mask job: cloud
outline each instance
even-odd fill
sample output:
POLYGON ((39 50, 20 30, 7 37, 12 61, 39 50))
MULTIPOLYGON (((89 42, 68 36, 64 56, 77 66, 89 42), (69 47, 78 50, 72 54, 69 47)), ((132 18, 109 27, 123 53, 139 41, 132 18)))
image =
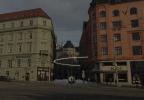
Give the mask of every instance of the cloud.
POLYGON ((52 18, 54 22, 55 31, 58 37, 59 42, 60 41, 63 40, 67 40, 67 38, 64 38, 70 36, 71 40, 75 41, 79 41, 81 33, 82 33, 82 24, 85 19, 86 21, 88 17, 87 10, 88 12, 89 3, 92 1, 90 0, 0 0, 0 13, 10 12, 13 11, 29 9, 38 8, 43 8, 50 17, 52 17, 52 18), (63 36, 62 36, 58 34, 63 34, 63 36), (77 39, 76 37, 77 35, 77 39))

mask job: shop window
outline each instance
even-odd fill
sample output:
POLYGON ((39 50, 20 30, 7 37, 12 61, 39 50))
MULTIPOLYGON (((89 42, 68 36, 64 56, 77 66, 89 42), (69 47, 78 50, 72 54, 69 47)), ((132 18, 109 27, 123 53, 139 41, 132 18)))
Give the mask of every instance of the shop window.
POLYGON ((127 62, 117 62, 117 65, 120 66, 126 66, 127 64, 127 62))
POLYGON ((127 82, 128 81, 127 77, 127 73, 118 73, 118 78, 119 82, 127 82))
POLYGON ((103 62, 102 65, 105 66, 113 66, 113 62, 103 62))
POLYGON ((105 73, 104 76, 104 81, 107 82, 114 82, 114 77, 113 73, 105 73))

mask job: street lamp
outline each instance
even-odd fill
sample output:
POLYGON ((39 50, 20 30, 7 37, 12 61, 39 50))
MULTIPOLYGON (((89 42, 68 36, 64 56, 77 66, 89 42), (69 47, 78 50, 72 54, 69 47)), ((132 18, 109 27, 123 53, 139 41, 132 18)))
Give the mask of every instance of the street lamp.
POLYGON ((114 35, 113 38, 113 50, 114 62, 114 68, 111 69, 114 70, 115 75, 114 78, 115 85, 118 86, 119 82, 118 84, 119 80, 118 77, 118 73, 119 67, 117 66, 116 57, 115 56, 117 55, 115 51, 115 43, 116 39, 114 35))
POLYGON ((86 71, 82 70, 82 74, 83 84, 85 81, 85 72, 86 71))

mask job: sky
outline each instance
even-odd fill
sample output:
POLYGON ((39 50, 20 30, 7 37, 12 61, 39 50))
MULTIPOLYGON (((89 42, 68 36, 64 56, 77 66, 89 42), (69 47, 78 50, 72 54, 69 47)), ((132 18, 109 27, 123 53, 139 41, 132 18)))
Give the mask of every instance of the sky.
POLYGON ((67 40, 71 40, 73 43, 73 44, 78 46, 79 42, 82 32, 82 27, 83 21, 87 21, 88 19, 88 13, 89 3, 92 1, 90 0, 0 0, 0 14, 10 12, 24 10, 38 8, 42 8, 53 20, 55 33, 57 37, 58 45, 59 43, 64 44, 67 40))

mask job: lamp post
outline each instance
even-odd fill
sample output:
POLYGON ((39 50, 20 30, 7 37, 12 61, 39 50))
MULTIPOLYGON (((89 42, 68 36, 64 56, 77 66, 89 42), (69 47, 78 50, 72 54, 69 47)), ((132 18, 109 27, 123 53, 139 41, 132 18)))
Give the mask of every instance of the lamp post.
POLYGON ((111 69, 114 70, 115 75, 114 76, 114 81, 116 86, 118 86, 119 82, 118 84, 119 81, 118 76, 118 71, 119 69, 117 65, 116 58, 115 56, 117 55, 115 51, 115 42, 116 40, 114 36, 113 37, 113 50, 114 62, 114 68, 111 69))
POLYGON ((82 75, 83 83, 85 83, 85 72, 86 71, 82 70, 82 75))
POLYGON ((119 82, 118 79, 118 69, 119 71, 115 58, 114 60, 114 65, 115 77, 114 82, 115 80, 115 84, 117 87, 119 83, 117 82, 119 82))

